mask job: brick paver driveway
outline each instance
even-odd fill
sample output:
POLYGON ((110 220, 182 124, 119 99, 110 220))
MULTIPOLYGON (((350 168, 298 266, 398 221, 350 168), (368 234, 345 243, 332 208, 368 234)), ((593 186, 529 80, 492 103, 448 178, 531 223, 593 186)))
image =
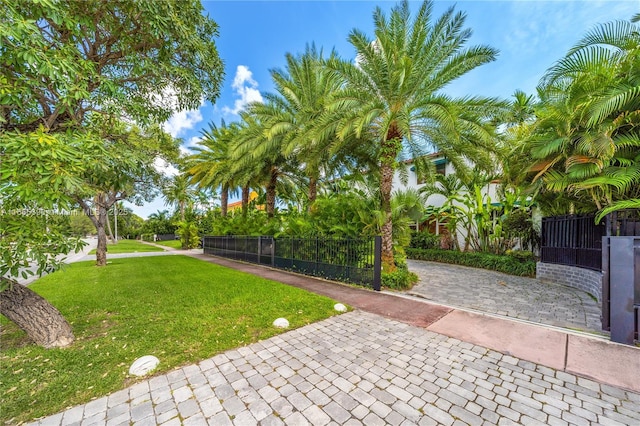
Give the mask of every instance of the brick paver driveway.
POLYGON ((297 329, 267 340, 221 354, 209 359, 142 382, 132 387, 42 420, 40 425, 257 425, 530 425, 640 425, 640 395, 536 364, 370 313, 354 311, 297 329))
POLYGON ((408 260, 409 269, 420 277, 418 284, 408 293, 439 303, 451 306, 472 309, 484 312, 555 326, 590 332, 601 332, 601 305, 586 293, 570 287, 541 281, 531 278, 513 276, 493 271, 448 264, 413 260, 408 260))

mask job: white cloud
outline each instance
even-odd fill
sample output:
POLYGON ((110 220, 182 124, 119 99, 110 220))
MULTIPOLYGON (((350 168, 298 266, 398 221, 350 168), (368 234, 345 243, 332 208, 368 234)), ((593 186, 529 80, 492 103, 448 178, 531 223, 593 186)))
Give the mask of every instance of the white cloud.
MULTIPOLYGON (((175 138, 180 136, 185 130, 193 129, 197 123, 201 122, 203 118, 199 108, 192 110, 184 110, 175 112, 162 126, 165 131, 175 138)), ((173 110, 178 110, 179 106, 176 90, 171 86, 167 86, 158 93, 153 96, 153 102, 164 108, 169 108, 173 110)), ((204 106, 204 100, 201 100, 200 106, 204 106)))
POLYGON ((188 147, 195 146, 198 142, 202 141, 202 137, 200 136, 192 136, 188 141, 186 145, 188 147))
POLYGON ((158 156, 154 161, 154 168, 159 172, 169 177, 178 175, 180 173, 178 169, 163 159, 158 156))
POLYGON ((195 125, 203 120, 202 114, 199 109, 195 110, 188 110, 175 113, 168 121, 163 124, 163 129, 174 137, 178 137, 184 130, 192 129, 195 125))
POLYGON ((232 86, 236 94, 240 98, 235 100, 233 108, 223 107, 223 112, 226 114, 232 114, 236 115, 246 108, 247 105, 253 102, 263 102, 263 99, 258 89, 257 90, 258 84, 252 77, 252 73, 247 66, 242 65, 238 65, 236 71, 232 86))
POLYGON ((202 140, 202 136, 193 136, 190 138, 182 144, 181 144, 179 148, 180 152, 183 157, 186 156, 192 155, 194 152, 190 149, 196 146, 198 142, 202 140))

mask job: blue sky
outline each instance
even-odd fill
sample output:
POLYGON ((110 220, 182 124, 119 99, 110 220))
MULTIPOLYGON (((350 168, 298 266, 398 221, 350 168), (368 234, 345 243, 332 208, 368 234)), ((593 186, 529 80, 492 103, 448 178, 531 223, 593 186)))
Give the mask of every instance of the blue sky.
MULTIPOLYGON (((387 12, 397 3, 392 1, 228 1, 212 0, 202 2, 209 16, 218 23, 220 34, 216 41, 219 53, 225 64, 225 78, 220 95, 215 104, 205 103, 197 110, 179 112, 166 123, 164 128, 174 136, 182 139, 185 150, 196 143, 202 130, 211 122, 219 124, 221 119, 230 122, 240 119, 237 114, 249 101, 261 100, 261 94, 273 90, 269 70, 284 67, 286 52, 295 54, 303 52, 306 44, 313 42, 327 52, 334 47, 342 58, 353 58, 356 52, 346 39, 353 27, 372 35, 372 13, 377 5, 387 12)), ((451 6, 467 15, 466 26, 474 31, 468 45, 484 44, 498 49, 500 53, 496 61, 478 68, 449 86, 446 93, 453 96, 481 95, 509 98, 517 88, 532 94, 543 73, 589 30, 597 24, 615 20, 627 20, 635 13, 640 12, 640 1, 595 1, 453 1, 436 0, 433 17, 438 17, 451 6)), ((132 206, 135 213, 145 218, 159 209, 167 209, 162 200, 158 199, 142 207, 132 206)), ((410 1, 412 9, 417 9, 422 2, 410 1)))

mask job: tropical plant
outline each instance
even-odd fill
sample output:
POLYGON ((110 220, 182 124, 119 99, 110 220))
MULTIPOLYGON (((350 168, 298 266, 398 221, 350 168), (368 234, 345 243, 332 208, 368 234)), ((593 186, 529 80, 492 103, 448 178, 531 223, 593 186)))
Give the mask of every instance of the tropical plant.
POLYGON ((323 56, 323 52, 312 45, 306 45, 305 53, 300 55, 286 54, 286 69, 275 69, 270 72, 276 92, 264 95, 267 101, 254 111, 265 123, 265 134, 270 144, 277 142, 283 155, 296 158, 308 180, 307 204, 309 209, 316 199, 318 181, 322 175, 326 175, 339 156, 332 155, 329 147, 335 143, 335 134, 329 131, 321 133, 315 131, 315 126, 318 122, 318 118, 324 113, 332 95, 341 87, 342 81, 337 75, 328 71, 326 63, 337 58, 336 53, 332 51, 327 60, 323 56))
POLYGON ((424 1, 412 19, 408 2, 404 1, 391 9, 390 18, 378 7, 374 13, 374 39, 370 38, 360 30, 353 29, 348 38, 357 51, 357 62, 333 61, 328 65, 347 83, 336 95, 324 123, 340 118, 336 134, 344 141, 352 135, 371 138, 374 143, 380 170, 380 206, 385 218, 382 230, 383 269, 390 271, 394 269, 392 231, 391 186, 398 156, 404 147, 417 159, 421 158, 432 148, 446 155, 461 174, 466 168, 464 158, 471 159, 477 164, 487 164, 494 149, 493 133, 486 119, 498 109, 498 101, 479 97, 453 98, 444 94, 443 90, 451 82, 475 68, 496 59, 497 50, 484 46, 464 47, 472 32, 463 28, 465 15, 450 8, 438 19, 432 20, 433 1, 424 1))
MULTIPOLYGON (((296 169, 294 159, 284 154, 283 145, 284 139, 283 135, 267 136, 267 129, 271 126, 272 114, 277 109, 268 100, 266 104, 256 103, 250 106, 247 112, 241 114, 242 122, 238 137, 231 154, 233 160, 231 171, 246 182, 245 188, 261 186, 265 189, 265 200, 267 217, 273 218, 275 214, 276 198, 277 193, 289 193, 293 184, 296 169)), ((246 203, 243 203, 243 213, 246 217, 246 203)))
POLYGON ((192 221, 187 221, 183 220, 178 222, 176 232, 180 237, 181 245, 182 249, 190 249, 198 247, 200 244, 200 239, 198 227, 196 223, 192 221))
POLYGON ((544 105, 540 110, 532 143, 532 151, 538 161, 534 168, 537 172, 536 179, 542 180, 546 188, 552 191, 568 191, 580 201, 588 201, 595 210, 602 210, 602 215, 623 207, 640 207, 640 190, 640 135, 638 128, 640 121, 640 53, 637 47, 640 42, 640 27, 633 22, 617 21, 599 25, 585 35, 567 54, 548 70, 539 88, 544 105))
POLYGON ((227 214, 229 195, 237 193, 237 185, 234 177, 230 172, 232 161, 231 154, 232 146, 238 135, 239 131, 239 123, 232 123, 228 126, 223 120, 220 126, 210 123, 208 129, 202 132, 202 138, 192 150, 196 152, 185 159, 185 172, 189 177, 189 182, 201 189, 220 188, 221 214, 224 218, 227 214))
POLYGON ((181 174, 172 177, 162 188, 162 194, 165 199, 165 205, 169 205, 176 206, 180 214, 180 220, 185 222, 185 211, 188 206, 192 206, 194 200, 196 196, 196 191, 190 187, 188 176, 181 174))
POLYGON ((147 233, 159 235, 164 234, 171 234, 175 232, 175 225, 173 224, 168 210, 160 210, 156 212, 151 214, 150 214, 147 220, 143 226, 144 233, 147 233))

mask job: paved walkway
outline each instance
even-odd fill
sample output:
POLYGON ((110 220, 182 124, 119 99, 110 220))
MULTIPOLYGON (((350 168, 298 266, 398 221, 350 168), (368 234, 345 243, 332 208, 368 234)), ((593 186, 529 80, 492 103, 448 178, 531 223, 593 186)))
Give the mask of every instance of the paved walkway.
POLYGON ((602 339, 441 306, 412 299, 375 292, 211 257, 193 255, 207 261, 227 265, 329 295, 335 299, 352 305, 356 310, 276 336, 146 380, 124 390, 41 420, 33 425, 256 425, 437 425, 507 425, 511 424, 568 425, 640 425, 640 349, 611 343, 602 339))
POLYGON ((433 262, 408 260, 409 269, 419 275, 420 281, 409 293, 440 304, 471 309, 482 312, 505 316, 538 323, 577 330, 597 333, 601 332, 601 305, 585 292, 566 286, 545 282, 532 278, 518 277, 492 271, 433 262))
POLYGON ((420 328, 362 311, 356 311, 328 319, 203 361, 142 382, 124 390, 42 420, 39 425, 294 425, 499 425, 533 424, 544 425, 640 425, 640 395, 507 355, 420 328))

